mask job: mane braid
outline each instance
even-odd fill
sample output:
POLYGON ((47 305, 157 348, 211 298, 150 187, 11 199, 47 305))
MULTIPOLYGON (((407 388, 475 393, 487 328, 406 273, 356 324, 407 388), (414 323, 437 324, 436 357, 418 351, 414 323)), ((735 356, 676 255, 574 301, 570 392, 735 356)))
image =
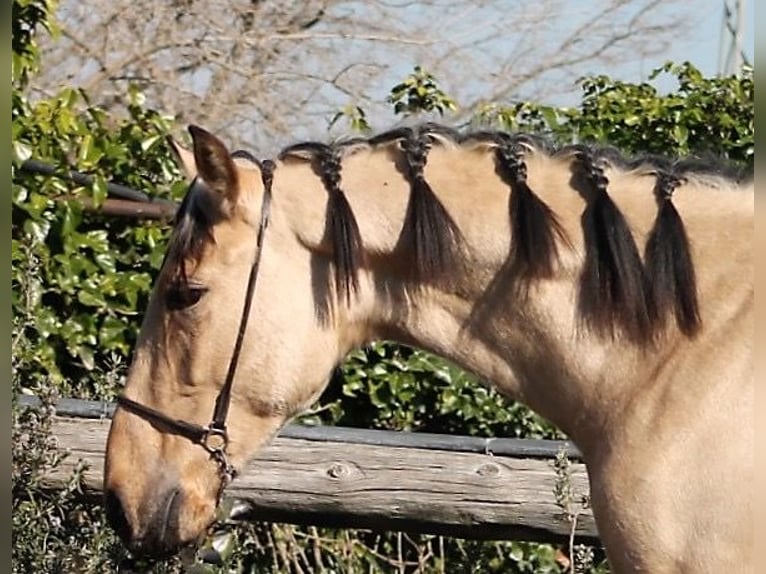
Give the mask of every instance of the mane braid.
POLYGON ((327 213, 327 232, 332 242, 335 283, 338 299, 345 298, 346 303, 350 304, 352 292, 356 293, 359 287, 358 272, 362 259, 362 240, 356 219, 345 195, 340 187, 341 175, 341 162, 339 152, 332 147, 323 145, 317 148, 317 167, 324 186, 329 194, 327 213))
POLYGON ((591 196, 586 198, 587 206, 582 216, 582 224, 586 251, 579 293, 579 307, 584 320, 594 330, 614 336, 618 330, 636 342, 647 343, 653 338, 653 324, 651 318, 646 279, 637 247, 625 218, 607 193, 608 180, 598 158, 588 148, 576 147, 576 154, 587 179, 593 187, 591 196))
POLYGON ((446 140, 457 143, 461 141, 462 137, 461 133, 457 129, 433 122, 427 122, 420 125, 419 130, 420 133, 433 139, 434 137, 438 139, 446 140))
POLYGON ((384 145, 408 139, 412 137, 413 130, 409 127, 397 127, 370 137, 368 140, 369 144, 373 147, 384 145))
POLYGON ((509 207, 512 235, 511 251, 509 259, 511 273, 526 284, 535 279, 552 277, 559 257, 556 238, 566 241, 565 234, 553 211, 530 189, 527 180, 527 168, 523 158, 524 148, 518 139, 504 137, 499 139, 495 152, 497 170, 502 179, 511 187, 510 203, 509 207))
POLYGON ((405 175, 410 185, 411 190, 401 237, 409 237, 415 260, 414 270, 417 279, 424 282, 432 281, 446 272, 449 264, 454 260, 454 256, 462 237, 455 223, 424 177, 424 170, 431 145, 431 140, 425 128, 417 131, 407 129, 406 136, 400 143, 405 162, 405 175))
POLYGON ((258 159, 250 152, 246 150, 240 149, 231 153, 231 158, 235 159, 239 158, 246 159, 260 168, 262 167, 262 162, 258 159))
POLYGON ((676 175, 665 171, 658 171, 655 189, 659 210, 645 248, 645 259, 657 323, 664 325, 670 312, 674 313, 678 327, 685 335, 692 337, 698 332, 701 325, 696 286, 696 281, 690 246, 683 222, 672 202, 672 194, 681 181, 676 175))

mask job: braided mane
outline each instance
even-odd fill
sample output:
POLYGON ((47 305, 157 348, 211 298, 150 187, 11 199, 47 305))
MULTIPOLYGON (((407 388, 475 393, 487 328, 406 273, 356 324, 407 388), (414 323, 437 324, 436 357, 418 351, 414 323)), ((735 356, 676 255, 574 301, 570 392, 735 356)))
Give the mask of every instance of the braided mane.
MULTIPOLYGON (((552 277, 559 255, 559 246, 569 242, 553 210, 529 187, 525 155, 531 151, 554 157, 570 158, 576 190, 587 202, 581 220, 585 246, 585 259, 580 279, 578 308, 582 321, 594 330, 610 337, 620 332, 638 343, 651 342, 673 316, 681 331, 691 337, 701 328, 693 261, 684 225, 672 202, 673 191, 682 181, 696 179, 715 186, 732 185, 749 176, 721 162, 694 158, 674 159, 653 155, 626 157, 614 148, 581 144, 557 146, 535 135, 487 131, 461 132, 438 124, 428 123, 413 127, 401 127, 367 138, 356 137, 331 143, 305 142, 288 146, 278 155, 279 160, 296 159, 310 162, 328 194, 326 235, 333 247, 334 284, 339 298, 349 305, 359 286, 358 274, 365 261, 364 245, 356 219, 342 188, 343 160, 348 156, 384 146, 396 146, 402 160, 396 164, 410 186, 410 196, 397 248, 412 255, 411 278, 413 286, 440 280, 457 260, 464 237, 425 177, 424 169, 433 146, 486 146, 494 155, 497 175, 509 186, 509 216, 513 240, 504 269, 516 278, 514 295, 522 294, 533 281, 552 277), (609 196, 607 167, 653 175, 656 179, 657 216, 642 256, 622 213, 609 196)), ((177 251, 198 254, 210 223, 196 204, 192 188, 179 211, 175 243, 177 251)))

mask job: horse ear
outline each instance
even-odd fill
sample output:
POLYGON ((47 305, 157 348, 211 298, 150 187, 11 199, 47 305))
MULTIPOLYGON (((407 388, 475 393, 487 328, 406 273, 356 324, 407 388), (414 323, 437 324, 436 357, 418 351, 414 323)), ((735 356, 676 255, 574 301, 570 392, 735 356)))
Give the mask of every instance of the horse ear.
POLYGON ((236 167, 225 145, 216 137, 202 128, 192 125, 188 128, 193 141, 193 153, 197 174, 208 187, 219 194, 222 199, 226 199, 232 202, 236 200, 238 189, 238 179, 236 167))
POLYGON ((191 182, 198 174, 193 152, 185 148, 171 136, 167 136, 166 140, 168 145, 173 153, 176 163, 184 172, 188 180, 191 182))

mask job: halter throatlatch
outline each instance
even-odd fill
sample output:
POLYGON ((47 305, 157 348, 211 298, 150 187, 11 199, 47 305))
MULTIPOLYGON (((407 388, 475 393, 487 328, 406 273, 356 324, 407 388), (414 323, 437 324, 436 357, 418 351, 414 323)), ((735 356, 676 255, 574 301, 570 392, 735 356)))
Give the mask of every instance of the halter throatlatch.
POLYGON ((219 498, 226 486, 236 476, 236 471, 228 459, 227 450, 229 438, 226 422, 230 406, 232 389, 246 330, 255 290, 265 232, 269 222, 273 176, 275 165, 270 159, 260 163, 262 181, 264 189, 255 255, 250 271, 242 314, 235 344, 224 383, 216 399, 212 421, 206 426, 173 418, 155 409, 121 395, 117 399, 118 405, 153 422, 158 423, 169 431, 187 438, 205 449, 218 466, 221 483, 219 498))

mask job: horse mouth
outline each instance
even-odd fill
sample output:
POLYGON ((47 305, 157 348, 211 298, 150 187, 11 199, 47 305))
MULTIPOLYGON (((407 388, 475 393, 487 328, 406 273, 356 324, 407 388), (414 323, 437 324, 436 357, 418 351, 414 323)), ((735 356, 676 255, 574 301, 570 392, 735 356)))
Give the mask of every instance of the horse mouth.
POLYGON ((190 542, 181 539, 180 533, 181 529, 180 518, 185 498, 180 488, 174 488, 165 499, 165 503, 158 509, 143 537, 128 543, 131 553, 142 558, 162 559, 173 555, 181 548, 190 542))
POLYGON ((160 540, 173 540, 178 538, 179 516, 179 508, 182 498, 180 489, 177 488, 173 490, 165 507, 163 520, 161 521, 162 528, 160 540), (171 532, 169 537, 169 532, 172 524, 175 528, 175 532, 171 532))

